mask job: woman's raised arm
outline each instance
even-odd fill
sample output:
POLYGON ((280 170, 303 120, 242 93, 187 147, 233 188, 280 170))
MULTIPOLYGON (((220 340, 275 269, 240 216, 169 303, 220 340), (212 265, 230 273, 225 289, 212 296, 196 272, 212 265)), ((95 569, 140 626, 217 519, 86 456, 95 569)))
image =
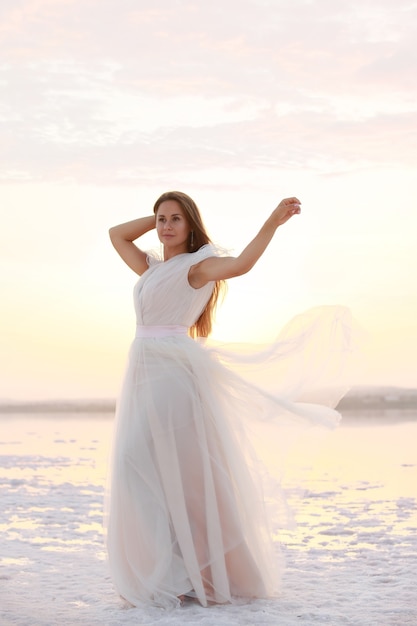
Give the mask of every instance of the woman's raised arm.
POLYGON ((132 270, 140 276, 148 269, 147 254, 136 246, 133 241, 154 228, 155 228, 155 215, 149 216, 133 220, 113 227, 109 229, 109 233, 112 244, 121 257, 132 270))
POLYGON ((293 197, 282 200, 264 224, 256 236, 242 252, 238 257, 210 257, 198 263, 190 268, 189 277, 189 282, 192 287, 197 288, 204 286, 207 282, 212 281, 224 280, 247 273, 255 264, 264 252, 272 239, 278 227, 285 223, 294 215, 300 213, 300 202, 297 198, 293 197))

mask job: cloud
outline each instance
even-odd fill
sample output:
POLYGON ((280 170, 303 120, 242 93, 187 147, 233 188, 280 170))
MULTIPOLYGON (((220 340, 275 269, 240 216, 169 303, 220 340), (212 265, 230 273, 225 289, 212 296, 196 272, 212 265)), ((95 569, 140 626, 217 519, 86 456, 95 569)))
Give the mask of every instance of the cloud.
POLYGON ((12 0, 2 3, 0 19, 0 52, 6 61, 0 69, 2 144, 1 164, 3 180, 74 180, 99 183, 125 182, 153 171, 155 177, 189 168, 282 166, 323 172, 348 170, 360 165, 396 165, 415 162, 415 148, 409 138, 416 121, 414 66, 417 11, 413 2, 402 0, 394 6, 387 0, 361 2, 249 0, 222 2, 156 0, 152 2, 100 0, 12 0))

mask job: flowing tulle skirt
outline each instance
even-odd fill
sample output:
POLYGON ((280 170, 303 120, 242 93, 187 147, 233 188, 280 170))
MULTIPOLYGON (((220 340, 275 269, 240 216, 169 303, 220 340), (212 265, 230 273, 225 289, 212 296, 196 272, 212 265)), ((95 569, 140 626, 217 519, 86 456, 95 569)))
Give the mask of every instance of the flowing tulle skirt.
MULTIPOLYGON (((186 336, 140 337, 133 342, 117 411, 111 471, 110 493, 107 505, 107 545, 111 573, 119 594, 133 605, 145 602, 165 607, 176 606, 179 595, 190 594, 202 604, 231 602, 236 598, 255 598, 273 596, 279 589, 281 564, 276 545, 272 544, 263 491, 263 478, 277 475, 258 459, 262 454, 259 436, 264 425, 273 426, 274 440, 268 443, 275 453, 276 466, 280 468, 296 432, 305 426, 318 424, 335 425, 340 417, 333 409, 318 405, 319 393, 325 380, 324 400, 334 405, 343 390, 336 384, 343 370, 342 363, 350 349, 350 321, 348 312, 343 308, 326 307, 295 319, 273 345, 255 353, 246 346, 235 347, 199 343, 186 336)), ((282 493, 277 488, 274 494, 276 509, 285 521, 282 493)))

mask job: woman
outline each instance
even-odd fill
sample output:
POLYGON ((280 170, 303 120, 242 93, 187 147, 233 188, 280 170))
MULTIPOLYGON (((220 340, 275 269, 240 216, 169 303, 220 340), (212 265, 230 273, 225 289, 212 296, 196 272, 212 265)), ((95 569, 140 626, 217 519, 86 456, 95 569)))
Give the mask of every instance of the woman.
MULTIPOLYGON (((247 247, 236 257, 218 255, 206 232, 197 207, 190 197, 180 192, 167 192, 156 201, 153 215, 110 228, 111 242, 126 264, 141 277, 134 290, 137 327, 117 411, 107 529, 107 541, 110 569, 118 593, 132 605, 146 602, 165 607, 179 605, 187 596, 195 598, 202 604, 232 602, 234 598, 257 598, 272 595, 277 587, 277 563, 265 518, 261 487, 257 484, 256 461, 248 445, 243 423, 257 417, 277 416, 288 423, 307 420, 337 422, 337 414, 326 408, 319 409, 292 402, 295 384, 276 383, 272 392, 256 382, 250 373, 256 369, 256 360, 270 372, 274 362, 290 363, 289 370, 281 372, 283 381, 292 367, 296 336, 305 336, 305 329, 286 332, 281 340, 257 359, 251 353, 240 357, 247 374, 238 374, 233 366, 234 355, 208 346, 197 339, 209 336, 215 306, 223 281, 248 272, 262 255, 278 228, 300 212, 300 201, 295 197, 282 200, 247 247), (133 241, 155 227, 163 249, 163 258, 159 259, 136 246, 133 241)), ((331 350, 334 351, 335 332, 340 316, 332 309, 329 322, 332 329, 331 350)))

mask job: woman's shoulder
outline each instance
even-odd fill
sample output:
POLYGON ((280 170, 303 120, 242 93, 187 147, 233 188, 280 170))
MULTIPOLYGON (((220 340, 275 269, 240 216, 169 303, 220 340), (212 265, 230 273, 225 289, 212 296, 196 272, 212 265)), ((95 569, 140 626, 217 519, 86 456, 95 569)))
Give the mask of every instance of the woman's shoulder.
MULTIPOLYGON (((212 243, 202 245, 197 251, 180 254, 175 257, 176 265, 193 265, 207 258, 214 256, 224 256, 228 254, 227 251, 223 249, 219 246, 212 243)), ((163 264, 164 260, 158 250, 153 249, 146 252, 147 256, 146 259, 149 267, 152 267, 156 265, 163 264)))
POLYGON ((159 264, 163 262, 163 260, 160 254, 156 249, 154 249, 146 251, 146 260, 149 267, 153 266, 154 265, 159 264))
POLYGON ((190 253, 191 258, 196 257, 200 260, 207 257, 215 255, 215 251, 214 247, 211 243, 207 243, 200 247, 197 251, 190 253))
POLYGON ((218 257, 221 256, 227 256, 228 252, 224 249, 217 245, 210 242, 210 243, 204 245, 199 248, 196 252, 190 253, 190 257, 198 258, 198 261, 214 256, 218 257))

